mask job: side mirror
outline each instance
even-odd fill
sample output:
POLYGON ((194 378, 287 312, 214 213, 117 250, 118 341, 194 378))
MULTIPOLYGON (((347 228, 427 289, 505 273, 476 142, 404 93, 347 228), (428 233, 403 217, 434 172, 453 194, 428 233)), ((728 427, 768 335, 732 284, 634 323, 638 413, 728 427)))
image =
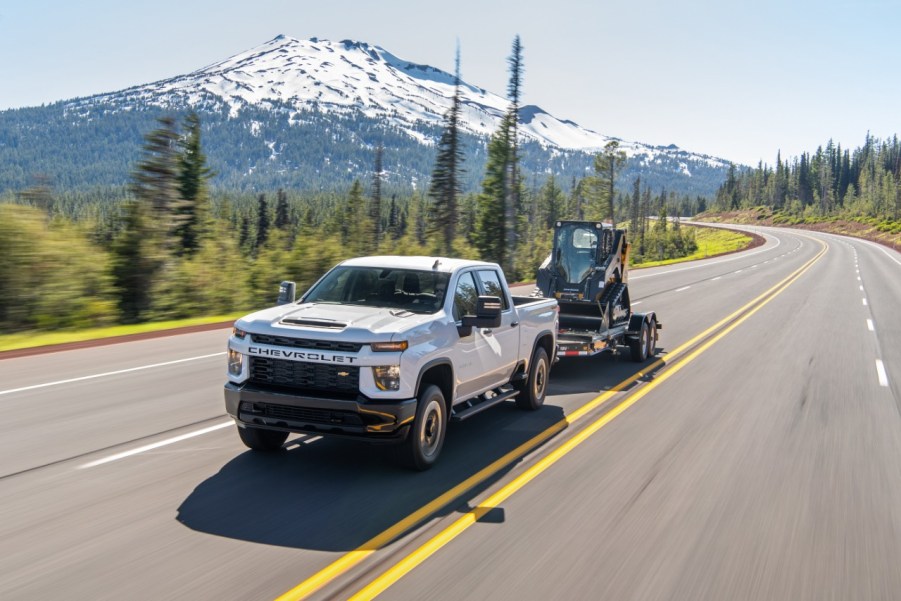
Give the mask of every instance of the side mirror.
POLYGON ((491 328, 499 327, 501 323, 502 302, 500 298, 495 296, 480 296, 477 301, 476 308, 476 316, 467 315, 462 318, 462 327, 491 328))
POLYGON ((281 305, 293 303, 295 301, 296 289, 296 283, 292 281, 284 281, 280 283, 277 305, 281 305))

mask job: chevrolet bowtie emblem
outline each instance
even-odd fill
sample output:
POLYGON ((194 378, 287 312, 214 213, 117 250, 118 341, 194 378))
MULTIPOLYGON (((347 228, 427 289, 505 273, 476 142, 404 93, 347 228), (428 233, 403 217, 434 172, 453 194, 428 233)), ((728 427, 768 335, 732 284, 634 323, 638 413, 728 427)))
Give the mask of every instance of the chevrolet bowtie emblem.
POLYGON ((341 371, 343 372, 338 372, 337 375, 340 376, 345 377, 350 375, 349 372, 347 372, 341 371))

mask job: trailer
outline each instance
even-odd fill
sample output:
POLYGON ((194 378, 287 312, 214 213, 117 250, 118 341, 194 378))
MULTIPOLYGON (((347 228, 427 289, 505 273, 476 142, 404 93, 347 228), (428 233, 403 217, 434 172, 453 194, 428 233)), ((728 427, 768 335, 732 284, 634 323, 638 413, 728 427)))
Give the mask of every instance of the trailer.
POLYGON ((642 362, 655 355, 659 331, 663 327, 653 311, 632 312, 628 286, 628 268, 629 246, 625 231, 599 221, 557 221, 555 226, 552 252, 539 268, 536 280, 536 296, 555 298, 558 302, 560 311, 556 358, 593 356, 605 352, 619 352, 620 347, 628 347, 633 361, 642 362))

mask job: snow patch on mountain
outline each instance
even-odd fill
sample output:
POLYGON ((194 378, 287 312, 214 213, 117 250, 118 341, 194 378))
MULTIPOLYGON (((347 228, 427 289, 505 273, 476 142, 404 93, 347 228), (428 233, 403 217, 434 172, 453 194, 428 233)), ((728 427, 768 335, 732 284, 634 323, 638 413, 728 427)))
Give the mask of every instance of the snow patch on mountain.
MULTIPOLYGON (((305 111, 346 115, 362 114, 385 121, 405 132, 421 144, 434 145, 432 136, 423 132, 423 126, 440 126, 454 94, 454 76, 442 70, 404 60, 377 46, 350 40, 336 42, 314 38, 305 41, 281 35, 259 46, 188 74, 149 84, 71 102, 68 108, 76 113, 83 108, 105 105, 115 110, 126 110, 139 103, 165 107, 226 108, 231 118, 237 118, 244 107, 251 106, 294 111, 288 122, 301 125, 305 111)), ((519 109, 520 135, 523 140, 534 140, 549 149, 597 151, 610 141, 616 139, 627 156, 648 164, 663 157, 703 162, 712 167, 726 167, 728 162, 718 158, 690 153, 673 145, 661 147, 606 136, 580 126, 570 120, 560 120, 533 104, 519 109)), ((496 131, 509 106, 507 99, 461 81, 461 130, 480 136, 488 136, 496 131)), ((260 124, 253 122, 251 132, 257 136, 260 124)), ((689 176, 690 172, 686 165, 680 169, 689 176)))

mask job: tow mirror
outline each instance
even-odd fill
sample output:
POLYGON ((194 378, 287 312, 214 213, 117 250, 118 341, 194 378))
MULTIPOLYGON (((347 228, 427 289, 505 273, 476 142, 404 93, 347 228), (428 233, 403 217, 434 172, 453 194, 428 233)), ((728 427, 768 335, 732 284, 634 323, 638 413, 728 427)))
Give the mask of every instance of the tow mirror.
POLYGON ((292 281, 284 281, 280 284, 277 304, 280 305, 289 304, 295 302, 296 288, 296 283, 292 281))
POLYGON ((476 315, 467 315, 462 318, 462 325, 465 327, 490 328, 500 327, 501 323, 502 302, 500 298, 495 296, 481 296, 477 298, 476 311, 476 315))

